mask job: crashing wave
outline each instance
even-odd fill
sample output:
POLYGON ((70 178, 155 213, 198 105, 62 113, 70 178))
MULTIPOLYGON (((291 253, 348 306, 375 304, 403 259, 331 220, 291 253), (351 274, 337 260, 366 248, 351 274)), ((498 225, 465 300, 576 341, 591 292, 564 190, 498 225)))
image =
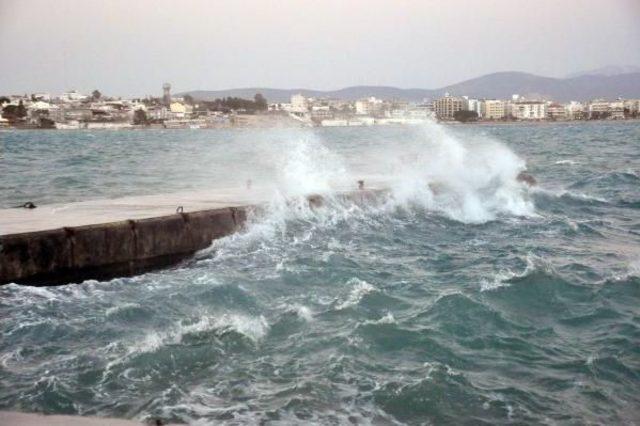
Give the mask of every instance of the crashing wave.
POLYGON ((559 165, 570 165, 572 166, 580 163, 576 162, 578 161, 568 159, 564 159, 566 160, 559 160, 554 163, 554 164, 559 165))
MULTIPOLYGON (((318 136, 312 134, 284 133, 281 140, 262 146, 264 162, 274 168, 271 182, 264 182, 264 191, 270 191, 270 203, 249 213, 248 224, 244 232, 215 241, 210 250, 204 252, 203 256, 236 257, 238 248, 261 251, 263 242, 281 239, 286 236, 292 222, 306 224, 306 235, 294 235, 289 238, 288 244, 304 243, 304 239, 325 228, 358 221, 369 224, 376 215, 389 216, 399 211, 432 212, 463 223, 481 224, 505 216, 535 216, 535 208, 528 186, 518 181, 518 176, 525 168, 525 162, 501 143, 483 136, 464 141, 434 122, 413 128, 413 137, 371 146, 354 156, 356 160, 341 157, 327 148, 318 136), (379 195, 361 204, 343 196, 344 191, 355 191, 357 181, 364 178, 366 189, 386 188, 379 195), (310 204, 307 197, 313 194, 323 201, 310 204)), ((286 262, 281 259, 275 269, 277 273, 287 272, 286 262)))

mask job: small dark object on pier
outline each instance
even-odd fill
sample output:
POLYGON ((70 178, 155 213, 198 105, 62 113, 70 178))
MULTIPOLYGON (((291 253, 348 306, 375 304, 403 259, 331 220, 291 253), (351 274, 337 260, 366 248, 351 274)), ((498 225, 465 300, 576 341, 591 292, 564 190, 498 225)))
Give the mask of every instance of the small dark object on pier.
POLYGON ((21 205, 15 207, 17 208, 34 209, 37 207, 34 203, 29 201, 21 205))
POLYGON ((183 213, 184 211, 183 206, 178 206, 176 209, 176 213, 183 213))
POLYGON ((364 188, 364 180, 359 180, 357 181, 358 185, 358 189, 360 190, 363 190, 364 188))
POLYGON ((324 205, 324 198, 320 195, 315 194, 313 195, 309 195, 307 198, 310 207, 313 208, 318 208, 324 205))

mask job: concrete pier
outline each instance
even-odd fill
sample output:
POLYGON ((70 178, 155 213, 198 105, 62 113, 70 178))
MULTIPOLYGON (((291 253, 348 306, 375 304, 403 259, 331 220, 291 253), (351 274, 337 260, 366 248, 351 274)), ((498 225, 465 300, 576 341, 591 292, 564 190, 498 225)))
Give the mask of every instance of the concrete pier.
POLYGON ((144 426, 144 423, 124 419, 106 418, 64 415, 46 415, 35 413, 27 413, 4 411, 0 411, 0 426, 94 426, 144 426))
MULTIPOLYGON (((147 196, 43 206, 32 209, 17 208, 0 210, 0 284, 15 282, 36 285, 48 285, 83 281, 87 279, 105 279, 133 275, 174 264, 209 246, 212 241, 235 232, 245 224, 249 212, 268 201, 271 192, 264 189, 239 190, 232 189, 184 194, 147 196)), ((340 193, 344 197, 357 201, 374 196, 376 191, 357 190, 340 193)), ((317 208, 323 204, 323 198, 317 194, 306 197, 311 207, 317 208)))

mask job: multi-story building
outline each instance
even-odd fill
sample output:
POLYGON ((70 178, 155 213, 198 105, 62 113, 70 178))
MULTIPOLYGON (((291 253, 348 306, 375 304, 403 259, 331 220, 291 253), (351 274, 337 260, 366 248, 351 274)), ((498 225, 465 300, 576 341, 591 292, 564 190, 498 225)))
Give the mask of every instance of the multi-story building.
POLYGON ((625 119, 625 101, 619 99, 612 102, 601 99, 596 99, 589 102, 586 111, 589 119, 625 119))
POLYGON ((547 117, 551 120, 566 120, 567 116, 565 106, 557 103, 552 103, 547 104, 547 117))
POLYGON ((296 94, 291 96, 291 111, 293 112, 302 113, 307 112, 309 108, 309 104, 307 99, 304 95, 300 94, 296 94))
POLYGON ((45 118, 51 120, 55 122, 60 122, 64 121, 64 114, 61 108, 56 105, 51 104, 43 101, 35 101, 37 102, 32 102, 26 106, 28 116, 29 120, 32 124, 39 124, 41 119, 45 118))
POLYGON ((520 120, 541 120, 546 118, 546 113, 547 107, 546 103, 542 101, 537 101, 519 100, 511 103, 511 114, 515 119, 520 120))
POLYGON ((178 102, 172 102, 169 107, 170 118, 181 119, 186 117, 191 114, 193 110, 191 106, 189 105, 178 102))
POLYGON ((356 114, 361 115, 369 115, 372 111, 372 106, 368 100, 369 99, 362 99, 355 102, 355 106, 356 114))
POLYGON ((311 107, 310 115, 312 120, 319 122, 326 119, 332 119, 334 115, 332 109, 327 105, 315 105, 311 107))
POLYGON ((355 109, 357 115, 375 115, 381 112, 385 109, 385 102, 382 100, 374 97, 370 97, 365 99, 361 99, 355 102, 355 109))
POLYGON ((608 101, 601 99, 598 99, 590 101, 587 108, 588 118, 591 119, 595 119, 602 118, 610 114, 610 106, 608 101))
POLYGON ((87 98, 88 96, 81 94, 74 90, 71 91, 67 92, 66 92, 61 95, 60 99, 64 102, 76 102, 81 101, 87 98))
POLYGON ((463 108, 464 110, 473 111, 477 113, 478 117, 482 117, 481 105, 482 101, 464 96, 463 95, 463 99, 465 99, 465 103, 463 108))
POLYGON ((168 119, 170 115, 167 107, 163 105, 155 105, 147 107, 147 116, 149 120, 158 121, 168 119))
POLYGON ((445 96, 434 101, 434 108, 437 118, 444 120, 450 120, 454 119, 455 113, 459 111, 464 110, 466 106, 466 101, 464 98, 451 96, 446 92, 445 96))
POLYGON ((580 102, 575 101, 571 101, 570 103, 564 105, 566 118, 570 120, 580 120, 584 118, 584 105, 580 102))
POLYGON ((624 108, 630 115, 635 116, 639 114, 640 112, 640 99, 629 99, 624 101, 624 108))
POLYGON ((608 118, 613 119, 623 119, 625 118, 624 109, 624 101, 620 99, 617 100, 609 103, 609 110, 610 114, 608 118))
POLYGON ((480 102, 481 110, 480 115, 483 119, 488 120, 499 120, 505 118, 505 102, 501 100, 484 100, 480 102))

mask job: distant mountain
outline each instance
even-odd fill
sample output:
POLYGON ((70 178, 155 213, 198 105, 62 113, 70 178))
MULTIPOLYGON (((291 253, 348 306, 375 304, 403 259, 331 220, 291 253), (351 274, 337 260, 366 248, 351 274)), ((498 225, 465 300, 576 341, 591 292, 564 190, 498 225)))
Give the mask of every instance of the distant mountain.
POLYGON ((452 94, 465 95, 476 98, 498 98, 503 99, 510 98, 512 94, 519 94, 531 98, 537 98, 550 99, 564 102, 572 100, 587 100, 597 98, 605 98, 614 99, 618 97, 636 98, 640 96, 640 72, 610 76, 598 75, 588 75, 565 79, 543 77, 521 72, 500 72, 469 80, 440 89, 435 92, 440 95, 447 91, 452 94))
POLYGON ((569 74, 565 78, 572 78, 584 76, 592 76, 596 75, 607 76, 613 76, 622 74, 635 73, 640 72, 640 66, 630 65, 623 66, 607 66, 591 70, 569 74))
POLYGON ((256 93, 261 93, 271 102, 288 102, 293 94, 299 93, 309 97, 325 97, 352 100, 373 96, 383 99, 402 99, 412 101, 420 101, 426 98, 437 98, 447 93, 460 96, 465 95, 474 98, 490 98, 509 99, 514 93, 531 98, 549 99, 564 102, 572 100, 587 100, 597 98, 614 99, 618 97, 640 98, 640 71, 613 75, 591 74, 562 79, 539 76, 522 72, 501 72, 490 74, 437 89, 405 89, 383 86, 354 86, 338 90, 328 91, 301 89, 246 88, 213 91, 199 90, 181 93, 181 95, 189 94, 198 100, 210 100, 231 96, 251 99, 256 93))

